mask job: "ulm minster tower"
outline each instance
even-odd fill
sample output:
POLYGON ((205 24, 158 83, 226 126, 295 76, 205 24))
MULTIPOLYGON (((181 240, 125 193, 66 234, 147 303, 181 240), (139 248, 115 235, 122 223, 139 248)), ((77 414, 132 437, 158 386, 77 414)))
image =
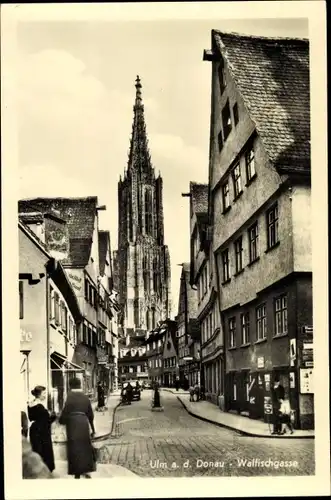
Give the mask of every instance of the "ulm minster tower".
POLYGON ((156 177, 149 150, 141 91, 141 83, 138 75, 135 83, 136 95, 133 109, 134 113, 127 169, 124 174, 124 178, 119 180, 118 189, 118 251, 116 256, 119 297, 122 310, 122 325, 125 335, 139 335, 144 334, 155 328, 159 322, 167 319, 170 315, 170 260, 168 247, 164 243, 164 226, 162 192, 163 184, 161 176, 156 177))

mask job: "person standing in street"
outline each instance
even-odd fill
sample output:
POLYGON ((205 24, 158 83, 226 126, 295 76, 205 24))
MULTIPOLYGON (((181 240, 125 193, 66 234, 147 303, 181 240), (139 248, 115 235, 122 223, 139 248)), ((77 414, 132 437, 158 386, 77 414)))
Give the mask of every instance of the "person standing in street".
POLYGON ((274 386, 272 392, 273 417, 273 430, 272 434, 281 434, 282 428, 280 409, 282 403, 285 398, 285 392, 284 388, 280 383, 279 377, 275 377, 274 386))
POLYGON ((70 390, 64 407, 59 420, 59 423, 66 426, 67 438, 67 447, 68 473, 78 479, 82 476, 86 478, 90 478, 90 473, 96 471, 96 459, 91 438, 95 435, 94 420, 94 416, 90 400, 83 392, 81 386, 81 382, 77 377, 70 381, 70 390), (90 432, 91 427, 92 435, 90 432))
POLYGON ((133 388, 130 382, 131 381, 129 381, 126 387, 126 394, 128 403, 130 406, 133 398, 133 388))
POLYGON ((98 401, 98 407, 97 405, 98 410, 101 410, 105 405, 105 393, 104 388, 100 380, 98 383, 97 389, 98 401))
POLYGON ((50 414, 45 406, 46 394, 46 388, 43 386, 36 386, 30 393, 35 397, 28 405, 28 416, 32 424, 30 428, 30 442, 33 451, 39 454, 51 473, 55 469, 54 456, 51 434, 51 424, 55 421, 56 417, 55 413, 50 414))

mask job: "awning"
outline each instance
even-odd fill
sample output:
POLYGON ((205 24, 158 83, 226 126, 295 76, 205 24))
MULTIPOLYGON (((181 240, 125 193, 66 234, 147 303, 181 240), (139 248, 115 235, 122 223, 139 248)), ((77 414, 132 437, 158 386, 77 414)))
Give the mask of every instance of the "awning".
POLYGON ((60 365, 53 357, 52 361, 57 365, 59 369, 63 369, 63 364, 66 363, 68 369, 74 370, 77 371, 77 370, 81 371, 85 371, 84 368, 70 361, 63 355, 57 352, 50 353, 52 358, 53 356, 59 358, 60 362, 60 365))

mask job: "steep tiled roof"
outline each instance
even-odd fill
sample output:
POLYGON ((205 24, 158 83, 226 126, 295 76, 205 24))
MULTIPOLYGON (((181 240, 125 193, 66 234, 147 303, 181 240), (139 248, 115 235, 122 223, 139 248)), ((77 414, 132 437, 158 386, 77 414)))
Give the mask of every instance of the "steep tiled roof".
POLYGON ((80 266, 85 266, 88 262, 90 255, 97 206, 98 202, 97 197, 87 197, 85 198, 38 198, 19 201, 18 206, 19 213, 36 212, 38 211, 44 214, 50 212, 56 211, 62 219, 66 221, 69 233, 69 257, 63 261, 63 265, 80 266))
POLYGON ((264 144, 267 153, 272 163, 285 171, 310 172, 310 99, 309 76, 309 41, 304 39, 271 38, 241 35, 234 33, 224 33, 213 29, 213 36, 217 46, 226 62, 229 70, 242 97, 248 111, 264 144))
POLYGON ((103 276, 104 272, 106 259, 107 255, 107 251, 109 247, 110 237, 109 231, 100 231, 98 232, 99 244, 99 263, 100 275, 103 276))
POLYGON ((36 235, 34 231, 31 230, 29 226, 25 223, 24 218, 21 218, 19 215, 19 227, 20 227, 28 233, 31 239, 38 243, 40 247, 44 250, 44 252, 48 254, 49 258, 51 258, 51 256, 49 253, 49 251, 45 243, 36 235))
POLYGON ((194 213, 204 213, 208 211, 208 184, 202 184, 194 182, 190 182, 190 191, 193 208, 194 213))

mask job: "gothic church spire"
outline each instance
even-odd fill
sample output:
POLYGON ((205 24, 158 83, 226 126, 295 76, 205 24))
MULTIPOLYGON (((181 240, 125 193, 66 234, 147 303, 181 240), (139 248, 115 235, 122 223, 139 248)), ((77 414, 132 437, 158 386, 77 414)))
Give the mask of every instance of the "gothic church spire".
POLYGON ((130 143, 130 147, 128 163, 128 170, 132 170, 136 169, 140 174, 146 173, 147 174, 151 173, 152 169, 151 157, 149 151, 145 120, 144 111, 144 107, 142 99, 142 91, 141 93, 142 86, 141 81, 139 76, 137 76, 135 83, 136 92, 135 101, 133 108, 134 113, 131 138, 130 143))

